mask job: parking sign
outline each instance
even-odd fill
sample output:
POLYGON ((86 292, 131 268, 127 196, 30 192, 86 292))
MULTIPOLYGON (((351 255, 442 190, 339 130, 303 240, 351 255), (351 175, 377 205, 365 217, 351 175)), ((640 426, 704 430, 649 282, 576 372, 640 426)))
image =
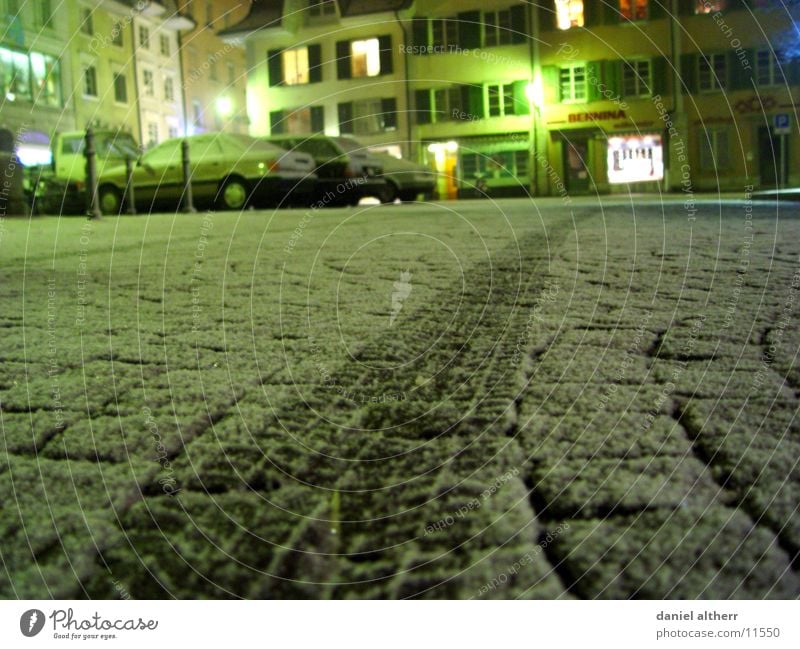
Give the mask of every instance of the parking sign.
POLYGON ((776 135, 789 135, 791 130, 790 123, 790 117, 788 113, 774 114, 773 123, 773 133, 776 135))

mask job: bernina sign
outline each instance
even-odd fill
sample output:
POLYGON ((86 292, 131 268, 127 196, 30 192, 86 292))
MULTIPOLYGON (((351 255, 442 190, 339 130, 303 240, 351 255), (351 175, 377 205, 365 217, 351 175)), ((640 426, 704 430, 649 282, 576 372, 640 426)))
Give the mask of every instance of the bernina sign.
POLYGON ((589 112, 575 113, 571 113, 567 116, 570 123, 581 122, 590 122, 615 119, 626 119, 626 114, 624 110, 612 110, 608 111, 589 112))

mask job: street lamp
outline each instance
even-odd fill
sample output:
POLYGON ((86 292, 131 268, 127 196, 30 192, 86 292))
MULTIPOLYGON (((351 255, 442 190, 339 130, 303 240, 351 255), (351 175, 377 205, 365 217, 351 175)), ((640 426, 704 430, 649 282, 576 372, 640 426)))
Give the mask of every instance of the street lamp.
POLYGON ((233 113, 234 105, 233 107, 233 102, 229 96, 224 95, 217 98, 216 102, 216 106, 217 112, 220 117, 224 119, 228 119, 233 113))

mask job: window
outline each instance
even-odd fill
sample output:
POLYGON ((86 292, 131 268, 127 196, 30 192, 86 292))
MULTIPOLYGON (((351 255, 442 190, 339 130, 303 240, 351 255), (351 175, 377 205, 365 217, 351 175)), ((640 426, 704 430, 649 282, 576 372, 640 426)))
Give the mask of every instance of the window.
POLYGON ((587 96, 586 91, 586 67, 583 65, 574 65, 559 69, 559 90, 561 102, 574 102, 585 101, 587 96))
POLYGON ((167 77, 164 81, 164 97, 166 101, 175 101, 174 82, 172 77, 167 77))
MULTIPOLYGON (((510 9, 506 10, 487 12, 483 13, 484 33, 484 46, 490 46, 503 45, 512 43, 513 28, 510 9)), ((518 29, 523 29, 525 26, 517 26, 518 29)))
POLYGON ((488 97, 489 115, 494 117, 499 116, 514 115, 514 93, 512 84, 504 84, 502 85, 488 85, 488 97))
POLYGON ((149 28, 140 25, 139 32, 139 43, 141 47, 145 49, 149 49, 150 45, 150 33, 149 28))
POLYGON ((623 62, 622 79, 624 96, 631 97, 647 96, 650 94, 651 80, 651 70, 650 61, 644 60, 637 60, 623 62))
POLYGON ((631 21, 647 20, 649 12, 648 9, 649 0, 620 0, 619 6, 622 18, 631 21))
POLYGON ((0 88, 2 95, 0 102, 5 101, 13 102, 21 99, 31 101, 31 92, 29 60, 26 54, 0 47, 0 88))
POLYGON ((228 86, 231 87, 235 85, 237 77, 235 64, 231 63, 227 63, 228 86))
POLYGON ((435 90, 434 95, 435 107, 434 105, 435 115, 435 121, 439 122, 444 121, 458 120, 462 110, 461 88, 455 87, 453 88, 445 88, 435 90))
POLYGON ((52 4, 51 0, 36 0, 34 10, 35 24, 39 27, 49 27, 53 16, 52 4))
POLYGON ((143 73, 143 85, 146 96, 151 97, 155 97, 155 89, 154 76, 152 71, 144 68, 143 73))
POLYGON ((351 41, 351 71, 353 77, 369 77, 378 76, 381 70, 380 61, 380 48, 379 39, 373 37, 372 39, 351 41))
POLYGON ((111 43, 118 47, 123 47, 124 43, 123 38, 123 26, 119 23, 115 23, 112 28, 110 36, 111 43))
POLYGON ((436 19, 431 19, 432 42, 437 51, 441 51, 458 46, 458 24, 457 20, 450 18, 438 18, 436 19))
MULTIPOLYGON (((352 117, 349 123, 340 123, 340 131, 360 135, 365 135, 384 132, 396 128, 396 103, 393 99, 369 99, 352 103, 352 117)), ((346 114, 340 110, 340 117, 346 114)))
POLYGON ((727 84, 727 59, 725 54, 709 54, 698 58, 699 69, 698 74, 699 88, 703 91, 708 91, 724 89, 727 84))
POLYGON ((289 112, 286 116, 284 127, 284 132, 291 134, 307 134, 311 132, 311 111, 310 107, 306 107, 289 112))
POLYGON ((58 59, 48 55, 32 52, 30 55, 30 59, 33 83, 34 97, 37 104, 49 106, 60 107, 62 103, 61 87, 60 66, 58 59))
POLYGON ((781 83, 781 72, 779 62, 780 52, 768 50, 759 50, 756 54, 756 77, 758 85, 777 85, 781 83))
POLYGON ((730 164, 728 128, 715 128, 713 129, 703 130, 699 131, 698 136, 700 151, 700 163, 702 168, 707 171, 727 168, 730 164))
POLYGON ((161 34, 159 39, 160 43, 160 52, 162 56, 169 57, 171 52, 169 36, 161 34))
POLYGON ((157 145, 159 141, 159 131, 158 124, 154 122, 150 122, 147 126, 147 136, 148 140, 146 146, 148 148, 153 147, 157 145))
POLYGON ((621 136, 609 137, 607 155, 608 181, 612 184, 623 184, 627 183, 662 180, 664 171, 661 135, 621 136))
POLYGON ((491 179, 522 177, 527 176, 529 169, 529 154, 527 150, 510 150, 504 151, 487 153, 475 152, 462 152, 460 161, 462 178, 470 180, 480 176, 491 179))
POLYGON ((83 88, 83 95, 90 97, 97 97, 97 78, 95 66, 91 65, 84 68, 83 81, 84 81, 83 88))
POLYGON ((309 60, 307 47, 282 51, 282 61, 284 82, 288 85, 296 85, 309 83, 310 79, 309 60))
POLYGON ((114 93, 115 101, 118 103, 127 104, 127 80, 126 75, 122 72, 115 72, 113 76, 114 93))
POLYGON ((81 19, 80 30, 81 32, 87 35, 94 35, 93 12, 90 8, 81 8, 80 13, 80 21, 81 19))
POLYGON ((202 110, 202 106, 199 100, 192 100, 192 119, 194 126, 198 127, 202 127, 203 117, 202 110))
POLYGON ((710 14, 725 9, 727 4, 726 0, 694 0, 694 14, 710 14))
POLYGON ((320 16, 333 15, 336 13, 336 5, 334 0, 309 0, 308 5, 308 15, 316 17, 320 16))
POLYGON ((583 0, 555 0, 556 18, 557 27, 561 30, 567 30, 573 27, 580 27, 584 26, 584 15, 583 0))

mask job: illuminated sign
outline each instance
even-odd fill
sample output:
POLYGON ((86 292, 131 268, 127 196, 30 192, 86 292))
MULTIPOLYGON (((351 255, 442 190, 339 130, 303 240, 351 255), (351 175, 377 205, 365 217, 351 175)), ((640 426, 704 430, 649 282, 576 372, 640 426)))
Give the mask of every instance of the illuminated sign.
POLYGON ((610 184, 619 184, 662 180, 664 172, 662 140, 660 135, 638 135, 634 136, 616 136, 608 138, 608 179, 610 184))
POLYGON ((614 119, 626 119, 626 114, 624 110, 618 110, 616 111, 611 110, 607 111, 588 112, 576 113, 571 113, 567 116, 570 123, 583 122, 590 122, 614 119))

